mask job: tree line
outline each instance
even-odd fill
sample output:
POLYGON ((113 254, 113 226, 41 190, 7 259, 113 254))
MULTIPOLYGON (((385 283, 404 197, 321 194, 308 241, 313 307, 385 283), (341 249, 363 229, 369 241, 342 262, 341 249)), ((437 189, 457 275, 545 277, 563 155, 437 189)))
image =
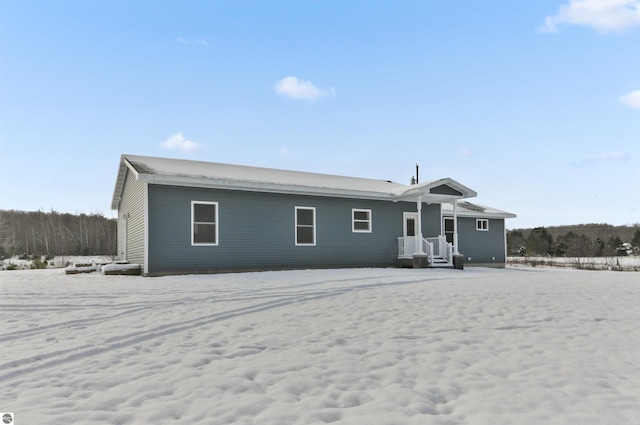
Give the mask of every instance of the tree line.
POLYGON ((59 213, 55 211, 47 212, 30 212, 11 210, 0 210, 0 257, 7 258, 12 256, 59 255, 115 255, 117 251, 117 219, 108 218, 100 214, 79 214, 59 213))
POLYGON ((570 230, 566 233, 560 234, 556 231, 555 239, 551 231, 543 227, 537 227, 533 229, 521 230, 512 230, 507 232, 507 251, 509 256, 547 256, 570 257, 593 257, 640 254, 640 226, 628 228, 623 235, 626 240, 620 237, 617 232, 610 232, 609 236, 601 234, 594 238, 590 237, 587 232, 579 232, 580 226, 575 226, 576 231, 570 230))

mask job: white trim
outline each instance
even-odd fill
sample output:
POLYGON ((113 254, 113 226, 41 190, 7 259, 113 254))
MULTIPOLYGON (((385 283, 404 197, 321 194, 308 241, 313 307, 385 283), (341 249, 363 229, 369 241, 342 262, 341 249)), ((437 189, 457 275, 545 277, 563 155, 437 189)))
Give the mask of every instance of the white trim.
POLYGON ((485 218, 477 218, 476 221, 476 231, 489 231, 489 219, 485 218), (486 223, 486 227, 484 224, 482 223, 486 223))
POLYGON ((143 189, 144 194, 143 197, 144 207, 143 205, 144 215, 143 219, 144 223, 144 255, 143 253, 144 260, 143 273, 148 275, 149 253, 149 228, 148 224, 149 220, 149 211, 148 207, 149 203, 149 198, 148 183, 145 183, 143 189))
MULTIPOLYGON (((295 246, 316 246, 316 230, 317 226, 316 217, 316 207, 295 206, 294 219, 295 224, 294 231, 294 238, 295 246), (298 210, 311 210, 313 213, 313 222, 312 226, 313 232, 313 243, 298 243, 298 213, 297 215, 298 210)), ((300 225, 303 226, 309 226, 307 225, 300 225)))
POLYGON ((418 213, 416 212, 403 212, 403 237, 408 237, 407 232, 407 218, 413 218, 414 220, 414 236, 418 235, 417 234, 417 227, 418 213))
POLYGON ((453 206, 453 219, 454 225, 453 242, 453 246, 454 250, 453 254, 458 255, 459 253, 458 246, 459 248, 459 241, 458 224, 458 220, 457 201, 455 200, 452 202, 453 206))
POLYGON ((452 244, 453 246, 454 234, 455 232, 453 228, 451 231, 447 232, 446 221, 449 220, 455 225, 455 221, 454 217, 448 216, 443 216, 442 219, 442 230, 441 234, 446 238, 447 234, 451 234, 452 244))
POLYGON ((507 251, 507 231, 506 226, 507 225, 503 226, 504 240, 504 258, 505 264, 506 264, 508 252, 507 251))
POLYGON ((128 230, 130 214, 127 212, 121 214, 121 219, 119 219, 120 232, 118 236, 120 240, 119 247, 122 249, 118 256, 122 261, 128 261, 128 230))
POLYGON ((195 201, 191 200, 191 246, 219 246, 219 209, 218 202, 204 201, 195 201), (194 227, 195 223, 194 210, 194 205, 215 205, 215 216, 214 220, 215 232, 215 243, 206 242, 208 243, 196 242, 194 240, 194 227))
POLYGON ((167 176, 152 174, 140 174, 140 178, 151 183, 179 186, 208 188, 232 190, 271 193, 293 194, 298 195, 321 196, 351 198, 356 199, 395 200, 402 199, 392 192, 383 192, 371 190, 339 189, 306 186, 302 185, 288 184, 234 180, 212 179, 193 177, 167 176))
POLYGON ((123 157, 123 162, 132 173, 134 174, 136 181, 138 180, 140 176, 136 169, 135 168, 127 159, 123 157))
POLYGON ((368 209, 352 208, 352 232, 357 233, 372 233, 372 210, 368 209), (363 212, 367 213, 368 220, 362 220, 360 219, 356 220, 355 215, 356 212, 363 212), (355 226, 356 223, 368 223, 368 229, 362 230, 364 229, 356 229, 355 226))
POLYGON ((421 254, 423 253, 422 244, 423 235, 422 232, 422 196, 419 196, 417 203, 417 218, 418 216, 416 234, 417 237, 415 242, 416 246, 416 252, 421 254))

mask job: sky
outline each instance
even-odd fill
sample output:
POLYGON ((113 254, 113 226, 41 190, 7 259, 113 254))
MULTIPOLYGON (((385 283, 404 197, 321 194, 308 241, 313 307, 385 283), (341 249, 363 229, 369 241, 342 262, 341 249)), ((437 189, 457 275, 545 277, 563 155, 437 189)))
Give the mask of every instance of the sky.
POLYGON ((420 182, 449 177, 477 191, 474 202, 518 214, 507 222, 508 229, 589 223, 640 224, 640 0, 411 0, 188 1, 166 0, 26 0, 0 2, 0 209, 116 215, 110 208, 121 154, 168 157, 390 180, 408 185, 418 164, 420 182))

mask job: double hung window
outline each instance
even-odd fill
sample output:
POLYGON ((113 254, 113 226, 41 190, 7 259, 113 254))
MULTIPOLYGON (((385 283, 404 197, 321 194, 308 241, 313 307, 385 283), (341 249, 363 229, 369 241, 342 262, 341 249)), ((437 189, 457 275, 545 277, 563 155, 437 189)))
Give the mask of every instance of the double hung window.
POLYGON ((295 228, 296 238, 295 242, 297 246, 314 246, 316 243, 316 229, 315 225, 316 221, 316 211, 314 207, 295 207, 295 228))
POLYGON ((352 209, 352 232, 368 233, 372 233, 372 228, 371 209, 352 209))
POLYGON ((192 245, 218 245, 218 202, 206 202, 192 201, 191 206, 191 241, 192 245))

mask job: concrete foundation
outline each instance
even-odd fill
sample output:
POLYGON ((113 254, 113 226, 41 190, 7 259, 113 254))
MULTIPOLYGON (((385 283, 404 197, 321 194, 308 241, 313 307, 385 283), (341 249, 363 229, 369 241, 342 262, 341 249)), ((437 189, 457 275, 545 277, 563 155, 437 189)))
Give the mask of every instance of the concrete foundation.
POLYGON ((464 263, 465 257, 462 255, 458 254, 454 254, 453 257, 453 263, 454 269, 464 270, 464 263))
POLYGON ((425 268, 429 267, 429 256, 426 254, 413 254, 413 268, 425 268))

